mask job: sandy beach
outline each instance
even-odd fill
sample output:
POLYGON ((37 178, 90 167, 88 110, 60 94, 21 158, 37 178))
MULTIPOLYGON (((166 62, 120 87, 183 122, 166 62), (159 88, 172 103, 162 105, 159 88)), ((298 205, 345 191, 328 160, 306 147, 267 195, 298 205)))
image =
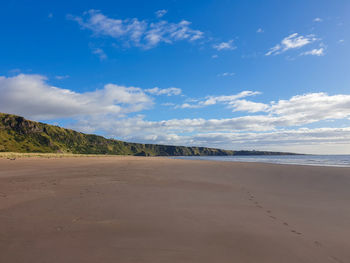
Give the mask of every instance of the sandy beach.
POLYGON ((75 263, 79 262, 124 263, 206 262, 275 263, 317 262, 350 263, 350 168, 305 166, 178 160, 164 158, 122 157, 37 158, 0 159, 0 263, 75 263))

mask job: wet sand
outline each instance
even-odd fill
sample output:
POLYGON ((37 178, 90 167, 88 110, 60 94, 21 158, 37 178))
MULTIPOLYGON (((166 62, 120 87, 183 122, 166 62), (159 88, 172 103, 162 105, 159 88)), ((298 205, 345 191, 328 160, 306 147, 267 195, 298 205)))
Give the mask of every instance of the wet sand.
POLYGON ((350 263, 350 168, 344 168, 242 163, 177 160, 162 158, 128 157, 82 157, 76 158, 46 159, 42 158, 0 159, 0 262, 9 263, 75 263, 79 262, 124 263, 207 262, 272 263, 313 262, 350 263))

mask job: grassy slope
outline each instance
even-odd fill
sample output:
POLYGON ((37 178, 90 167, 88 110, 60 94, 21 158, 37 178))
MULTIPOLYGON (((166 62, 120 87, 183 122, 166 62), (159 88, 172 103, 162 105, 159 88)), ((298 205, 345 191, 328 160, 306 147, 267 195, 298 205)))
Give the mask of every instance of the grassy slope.
POLYGON ((0 152, 22 152, 57 153, 94 154, 140 155, 155 156, 172 156, 205 155, 232 155, 237 154, 241 155, 252 154, 280 154, 282 153, 261 152, 241 151, 237 152, 210 148, 200 147, 169 146, 165 145, 144 144, 130 143, 111 139, 107 139, 101 136, 93 135, 89 135, 56 126, 46 124, 27 120, 22 117, 8 114, 0 113, 0 152))

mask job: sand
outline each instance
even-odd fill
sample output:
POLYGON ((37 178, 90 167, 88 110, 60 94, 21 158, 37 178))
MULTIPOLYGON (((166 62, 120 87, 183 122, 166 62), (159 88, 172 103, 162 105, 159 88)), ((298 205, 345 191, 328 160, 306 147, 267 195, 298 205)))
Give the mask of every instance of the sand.
POLYGON ((211 262, 265 263, 313 262, 350 263, 350 168, 339 168, 266 164, 175 160, 163 158, 131 157, 82 157, 78 158, 22 158, 14 160, 0 159, 0 263, 59 263, 81 262, 122 263, 211 262))

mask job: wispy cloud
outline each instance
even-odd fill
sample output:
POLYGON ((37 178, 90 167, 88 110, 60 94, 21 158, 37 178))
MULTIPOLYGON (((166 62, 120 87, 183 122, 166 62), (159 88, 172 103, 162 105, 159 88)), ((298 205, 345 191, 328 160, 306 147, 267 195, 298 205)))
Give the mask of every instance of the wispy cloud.
POLYGON ((155 12, 156 16, 159 18, 163 17, 168 11, 164 9, 160 10, 159 10, 155 12))
POLYGON ((223 72, 225 73, 220 73, 216 75, 219 77, 226 77, 233 76, 236 74, 233 72, 223 72))
POLYGON ((317 17, 312 21, 317 22, 322 22, 324 20, 322 19, 318 17, 317 17))
POLYGON ((155 95, 165 95, 169 96, 176 95, 181 95, 182 91, 180 88, 170 87, 171 88, 161 89, 157 87, 155 87, 151 89, 146 89, 145 92, 155 95))
POLYGON ((317 39, 314 35, 310 35, 304 36, 298 34, 298 33, 294 33, 282 39, 281 43, 278 44, 271 48, 265 55, 267 56, 280 54, 288 50, 293 49, 298 49, 305 46, 310 44, 316 41, 317 39))
POLYGON ((320 48, 318 49, 314 49, 301 53, 301 55, 307 55, 318 56, 322 56, 326 53, 324 53, 325 49, 324 48, 320 48))
POLYGON ((107 55, 105 54, 104 50, 103 50, 100 48, 94 48, 92 51, 92 53, 98 56, 100 60, 104 60, 107 59, 107 55))
POLYGON ((258 28, 256 32, 259 33, 263 33, 265 31, 261 28, 258 28))
POLYGON ((219 51, 224 50, 232 50, 236 49, 236 46, 234 44, 234 40, 230 40, 226 42, 223 42, 216 44, 213 45, 213 48, 219 51))
POLYGON ((212 96, 208 96, 203 100, 198 102, 198 104, 205 106, 212 105, 219 103, 230 103, 239 99, 246 97, 253 96, 261 94, 261 92, 255 91, 243 91, 237 94, 231 95, 212 96))
POLYGON ((215 105, 219 103, 221 103, 229 106, 229 108, 235 108, 234 103, 240 99, 243 98, 256 95, 261 94, 260 92, 256 91, 243 91, 239 93, 231 95, 211 96, 207 96, 203 99, 188 100, 184 103, 180 105, 178 105, 174 108, 200 108, 208 106, 215 105))
POLYGON ((175 107, 173 108, 178 109, 194 109, 203 107, 202 105, 198 104, 191 104, 186 102, 186 103, 181 104, 179 105, 175 105, 175 107))
POLYGON ((162 103, 161 106, 175 106, 175 104, 171 102, 165 102, 167 103, 162 103))
POLYGON ((82 28, 91 30, 95 36, 107 36, 119 41, 123 44, 124 47, 129 47, 133 46, 148 49, 156 47, 159 43, 165 43, 169 44, 183 40, 193 42, 203 37, 203 33, 199 30, 195 30, 190 27, 191 22, 183 20, 178 23, 172 23, 165 21, 149 22, 145 20, 140 20, 136 18, 128 19, 118 19, 107 17, 98 10, 89 10, 82 15, 84 16, 76 16, 68 15, 68 18, 78 23, 82 28))

